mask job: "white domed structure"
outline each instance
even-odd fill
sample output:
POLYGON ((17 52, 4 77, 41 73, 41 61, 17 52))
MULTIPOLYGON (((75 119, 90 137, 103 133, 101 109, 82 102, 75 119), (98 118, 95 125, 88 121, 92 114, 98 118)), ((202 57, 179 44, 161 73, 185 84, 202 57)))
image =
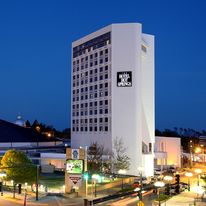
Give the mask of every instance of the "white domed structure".
POLYGON ((25 127, 25 122, 22 116, 20 114, 17 116, 17 120, 16 118, 15 124, 23 127, 24 125, 25 127))

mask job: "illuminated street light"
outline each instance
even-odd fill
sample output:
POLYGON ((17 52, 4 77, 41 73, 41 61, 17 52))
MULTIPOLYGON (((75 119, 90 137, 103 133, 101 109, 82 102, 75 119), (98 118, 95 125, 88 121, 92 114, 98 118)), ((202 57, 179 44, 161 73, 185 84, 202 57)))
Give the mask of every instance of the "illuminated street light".
POLYGON ((190 191, 190 177, 194 176, 193 175, 191 172, 187 172, 186 171, 185 176, 188 177, 188 191, 190 191))
POLYGON ((170 196, 170 183, 173 179, 173 177, 168 175, 166 175, 166 177, 165 175, 163 179, 168 183, 167 186, 168 186, 167 189, 167 194, 168 192, 170 196))
POLYGON ((197 186, 199 186, 199 176, 201 172, 202 174, 202 170, 200 169, 195 169, 195 173, 197 174, 197 186))
POLYGON ((161 181, 158 181, 154 183, 154 186, 158 188, 156 189, 159 191, 157 191, 159 203, 159 206, 161 206, 160 199, 160 188, 164 187, 165 185, 165 183, 161 181))
MULTIPOLYGON (((126 170, 124 170, 120 169, 118 172, 118 174, 122 175, 126 174, 126 170)), ((121 176, 122 180, 121 188, 123 191, 123 176, 121 176)))
MULTIPOLYGON (((99 182, 101 178, 100 175, 96 174, 93 174, 92 177, 92 186, 93 188, 93 184, 94 182, 94 187, 95 191, 94 192, 95 198, 97 196, 96 191, 96 183, 98 180, 99 182)), ((93 195, 93 192, 92 193, 93 195)))
POLYGON ((142 200, 142 172, 144 171, 144 167, 138 167, 138 169, 140 177, 140 191, 139 195, 140 193, 139 198, 141 202, 142 200))
POLYGON ((198 148, 195 148, 195 153, 200 153, 201 152, 201 148, 200 147, 196 147, 198 148))

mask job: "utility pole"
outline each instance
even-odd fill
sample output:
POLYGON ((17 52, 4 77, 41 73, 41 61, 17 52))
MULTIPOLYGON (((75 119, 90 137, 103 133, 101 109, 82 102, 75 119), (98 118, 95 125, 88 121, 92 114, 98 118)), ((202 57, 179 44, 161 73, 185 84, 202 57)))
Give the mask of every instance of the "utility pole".
POLYGON ((36 165, 36 201, 38 201, 38 189, 39 175, 39 165, 36 165))

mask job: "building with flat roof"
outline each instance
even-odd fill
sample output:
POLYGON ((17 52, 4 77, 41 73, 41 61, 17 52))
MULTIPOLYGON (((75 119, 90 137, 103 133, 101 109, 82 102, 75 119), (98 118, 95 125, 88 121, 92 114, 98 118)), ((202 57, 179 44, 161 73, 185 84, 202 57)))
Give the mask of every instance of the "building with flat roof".
POLYGON ((123 24, 112 24, 86 36, 72 43, 72 96, 71 137, 71 142, 72 148, 76 148, 88 146, 95 142, 104 145, 105 149, 113 150, 114 142, 116 138, 122 139, 127 154, 130 159, 130 168, 127 173, 134 175, 139 174, 138 167, 144 167, 143 173, 147 176, 153 175, 154 169, 154 123, 154 36, 142 33, 142 25, 138 23, 125 23, 123 24))

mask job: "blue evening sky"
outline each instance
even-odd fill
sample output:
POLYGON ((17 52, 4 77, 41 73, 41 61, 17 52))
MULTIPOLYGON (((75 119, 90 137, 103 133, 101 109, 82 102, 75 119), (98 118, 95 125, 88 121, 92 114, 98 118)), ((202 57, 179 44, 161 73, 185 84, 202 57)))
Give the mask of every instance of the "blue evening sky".
POLYGON ((0 119, 14 121, 19 112, 32 122, 36 119, 42 122, 53 126, 60 130, 70 126, 70 96, 71 42, 98 29, 112 23, 133 22, 139 22, 143 24, 143 32, 154 34, 156 39, 155 46, 156 82, 155 86, 156 98, 155 104, 156 112, 156 128, 160 129, 178 127, 198 129, 206 129, 205 119, 206 115, 206 25, 206 1, 202 0, 197 1, 191 0, 108 0, 101 1, 91 0, 0 0, 0 98, 0 119))

